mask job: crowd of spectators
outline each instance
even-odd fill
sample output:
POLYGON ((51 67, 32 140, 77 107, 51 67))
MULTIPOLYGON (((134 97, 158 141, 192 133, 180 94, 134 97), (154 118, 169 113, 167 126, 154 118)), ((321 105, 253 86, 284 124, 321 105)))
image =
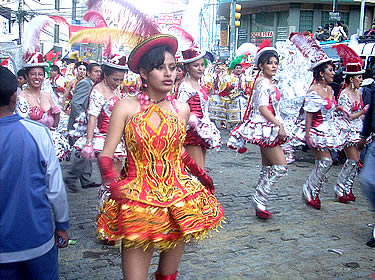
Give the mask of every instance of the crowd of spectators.
POLYGON ((316 40, 321 41, 333 41, 340 42, 348 39, 349 37, 349 30, 348 26, 343 22, 345 21, 338 21, 335 25, 334 23, 326 24, 324 27, 320 26, 318 28, 314 35, 316 40))

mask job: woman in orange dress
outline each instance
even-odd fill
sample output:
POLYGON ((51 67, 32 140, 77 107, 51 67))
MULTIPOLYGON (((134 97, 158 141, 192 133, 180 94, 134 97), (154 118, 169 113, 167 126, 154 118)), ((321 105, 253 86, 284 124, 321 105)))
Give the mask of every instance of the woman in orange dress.
POLYGON ((191 239, 201 239, 207 236, 209 231, 218 227, 223 219, 223 209, 211 191, 213 182, 182 148, 186 136, 185 127, 190 115, 189 106, 172 98, 170 93, 176 77, 176 63, 174 55, 177 49, 177 39, 169 35, 158 34, 145 39, 132 50, 128 60, 129 69, 141 75, 145 88, 137 97, 121 100, 114 106, 104 148, 99 158, 99 164, 104 182, 110 182, 111 195, 102 206, 102 213, 97 220, 98 235, 107 240, 122 240, 122 265, 124 279, 146 279, 154 247, 161 250, 159 264, 156 274, 156 280, 176 279, 178 267, 184 250, 185 243, 191 239), (128 159, 128 174, 119 178, 112 160, 116 147, 123 136, 125 140, 128 159), (185 165, 199 180, 192 178, 184 169, 185 165))

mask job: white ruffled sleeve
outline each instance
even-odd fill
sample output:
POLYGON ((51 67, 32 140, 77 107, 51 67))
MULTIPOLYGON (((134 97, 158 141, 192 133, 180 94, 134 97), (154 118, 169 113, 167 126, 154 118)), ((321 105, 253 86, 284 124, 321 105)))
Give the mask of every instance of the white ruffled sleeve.
POLYGON ((255 107, 264 106, 269 106, 270 100, 271 89, 271 85, 265 80, 261 80, 257 85, 254 91, 254 103, 253 103, 255 107))
POLYGON ((305 98, 304 110, 307 112, 313 113, 318 112, 322 108, 324 100, 319 94, 314 91, 309 91, 311 92, 308 92, 305 98))
POLYGON ((189 86, 187 82, 183 81, 180 85, 178 91, 178 97, 177 99, 183 102, 186 102, 196 93, 191 86, 189 86))
POLYGON ((16 113, 22 117, 25 118, 29 118, 29 115, 30 107, 27 101, 24 97, 18 96, 17 102, 16 113))
POLYGON ((88 115, 92 115, 96 117, 98 117, 105 103, 105 101, 104 97, 99 91, 94 89, 91 93, 90 96, 88 111, 88 115))

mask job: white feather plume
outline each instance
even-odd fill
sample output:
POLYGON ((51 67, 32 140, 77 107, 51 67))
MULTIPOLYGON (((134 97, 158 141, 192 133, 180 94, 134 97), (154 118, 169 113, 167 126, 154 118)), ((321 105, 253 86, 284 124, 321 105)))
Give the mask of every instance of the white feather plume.
POLYGON ((25 58, 35 52, 40 39, 40 34, 43 29, 48 26, 53 24, 55 21, 48 16, 44 15, 40 15, 33 18, 26 24, 23 39, 23 55, 25 58))

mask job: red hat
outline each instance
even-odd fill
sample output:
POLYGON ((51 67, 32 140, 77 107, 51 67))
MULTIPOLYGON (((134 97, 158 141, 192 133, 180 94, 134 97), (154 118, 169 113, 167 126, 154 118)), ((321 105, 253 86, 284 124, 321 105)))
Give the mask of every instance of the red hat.
POLYGON ((346 71, 343 71, 344 74, 355 75, 359 75, 365 73, 365 70, 363 70, 361 65, 358 61, 357 63, 348 63, 346 66, 346 71))
POLYGON ((274 54, 278 56, 278 54, 277 50, 273 47, 272 48, 272 44, 270 40, 266 39, 259 45, 259 48, 255 57, 255 61, 254 61, 256 66, 258 67, 259 59, 262 55, 264 52, 269 51, 273 52, 274 54))
POLYGON ((149 37, 140 42, 131 52, 128 59, 128 65, 130 70, 135 73, 139 74, 139 68, 138 68, 141 57, 146 53, 152 49, 156 47, 165 45, 169 46, 174 54, 176 53, 178 46, 177 40, 174 36, 166 34, 158 34, 149 37))
POLYGON ((186 64, 196 61, 200 59, 206 55, 206 51, 203 51, 197 48, 191 48, 181 52, 183 59, 179 62, 186 64))
POLYGON ((47 67, 48 65, 44 60, 43 56, 40 52, 36 52, 28 56, 27 60, 26 58, 26 63, 24 66, 24 68, 41 67, 47 67))
POLYGON ((126 64, 126 56, 124 55, 118 54, 114 54, 107 58, 105 62, 103 62, 103 65, 106 65, 113 68, 120 69, 128 69, 127 65, 126 64))
POLYGON ((361 57, 352 49, 348 46, 344 44, 339 44, 332 47, 332 48, 336 50, 339 56, 341 57, 346 68, 346 71, 343 71, 344 74, 355 75, 359 75, 365 73, 365 70, 362 70, 364 63, 361 57))

